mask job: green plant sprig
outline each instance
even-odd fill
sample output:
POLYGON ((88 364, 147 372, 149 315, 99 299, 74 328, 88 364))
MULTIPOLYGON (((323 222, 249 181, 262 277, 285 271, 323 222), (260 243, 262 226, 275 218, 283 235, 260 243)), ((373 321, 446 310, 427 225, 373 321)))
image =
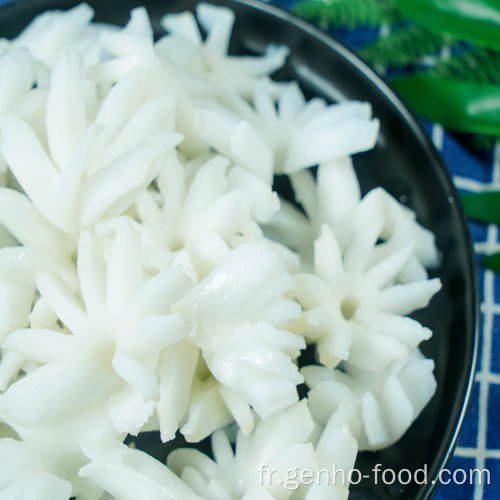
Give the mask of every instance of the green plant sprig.
POLYGON ((487 84, 500 85, 500 53, 499 51, 477 47, 468 47, 463 50, 457 55, 453 55, 446 59, 438 61, 435 67, 429 68, 428 73, 433 76, 444 78, 451 78, 474 82, 487 84))
POLYGON ((350 0, 346 1, 342 0, 319 0, 317 1, 302 1, 298 3, 292 8, 292 12, 298 16, 309 21, 313 22, 323 29, 327 29, 333 27, 339 27, 353 29, 363 26, 375 27, 385 24, 392 24, 398 20, 398 11, 392 0, 350 0))
POLYGON ((362 58, 371 64, 380 72, 384 72, 388 69, 393 69, 402 68, 416 64, 425 56, 438 54, 448 42, 443 35, 436 34, 428 30, 410 24, 409 26, 397 29, 385 37, 380 38, 360 49, 359 54, 362 58))

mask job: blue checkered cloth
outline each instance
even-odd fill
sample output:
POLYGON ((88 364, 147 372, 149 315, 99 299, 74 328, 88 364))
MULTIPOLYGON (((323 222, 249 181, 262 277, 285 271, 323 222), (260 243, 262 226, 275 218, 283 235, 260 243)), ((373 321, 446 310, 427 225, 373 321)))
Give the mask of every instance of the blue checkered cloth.
MULTIPOLYGON (((452 474, 456 470, 488 469, 490 473, 490 484, 458 485, 453 482, 440 486, 436 494, 436 500, 454 499, 495 500, 500 499, 500 275, 484 269, 479 265, 481 289, 482 336, 478 366, 471 402, 459 442, 448 468, 452 474)), ((500 189, 500 141, 490 150, 479 156, 469 151, 439 125, 423 123, 443 157, 453 176, 456 186, 460 192, 477 192, 487 189, 500 189)), ((487 254, 500 250, 500 232, 498 226, 481 224, 471 222, 470 226, 478 259, 487 254)), ((374 31, 364 29, 353 32, 338 30, 333 33, 355 50, 374 38, 374 31)), ((288 10, 294 3, 294 0, 277 0, 276 3, 288 10)), ((1 5, 15 0, 0 0, 1 5)))
MULTIPOLYGON (((436 500, 454 499, 497 500, 500 496, 500 275, 482 267, 480 261, 483 256, 500 250, 499 229, 496 225, 471 222, 470 227, 478 260, 481 297, 481 317, 482 335, 476 376, 469 408, 457 447, 448 468, 451 473, 462 470, 485 469, 490 470, 490 484, 456 484, 452 482, 439 488, 436 494, 436 500)), ((453 176, 454 182, 460 193, 477 192, 492 188, 500 189, 500 141, 497 141, 492 150, 485 152, 480 159, 470 152, 439 125, 424 123, 436 146, 440 151, 453 176)), ((457 478, 463 477, 458 473, 457 478)))
MULTIPOLYGON (((500 499, 500 275, 483 268, 480 263, 483 256, 500 250, 500 231, 498 226, 469 222, 479 265, 481 296, 481 317, 482 335, 476 376, 470 404, 458 445, 448 467, 450 474, 447 478, 452 478, 455 471, 457 482, 462 482, 463 476, 462 471, 466 471, 487 469, 490 473, 490 484, 477 484, 469 484, 469 478, 461 485, 452 481, 439 487, 436 493, 435 500, 453 499, 496 500, 500 499)), ((460 193, 477 192, 489 189, 500 189, 500 139, 492 149, 478 154, 469 150, 439 124, 432 124, 422 120, 423 124, 443 158, 453 177, 456 186, 460 193)), ((355 51, 373 39, 379 33, 372 29, 360 29, 353 31, 336 29, 331 32, 355 51)), ((293 0, 278 0, 274 2, 286 9, 290 9, 297 2, 293 0)))

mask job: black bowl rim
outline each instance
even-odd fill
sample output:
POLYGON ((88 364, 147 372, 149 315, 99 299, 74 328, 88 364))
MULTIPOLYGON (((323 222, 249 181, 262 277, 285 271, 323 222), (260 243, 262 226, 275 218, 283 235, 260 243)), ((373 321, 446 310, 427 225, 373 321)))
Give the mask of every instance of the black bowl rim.
MULTIPOLYGON (((383 77, 377 73, 372 66, 358 57, 349 46, 332 33, 324 31, 293 14, 280 5, 262 0, 223 0, 230 3, 238 4, 258 10, 288 23, 318 40, 343 57, 375 84, 403 117, 419 141, 426 154, 437 168, 437 172, 443 185, 453 198, 458 213, 462 236, 467 246, 466 251, 468 265, 465 271, 467 281, 471 286, 471 320, 467 327, 467 342, 465 351, 469 354, 468 363, 459 382, 453 410, 446 431, 446 438, 441 441, 438 452, 430 470, 429 480, 418 500, 428 500, 433 497, 439 484, 439 473, 451 460, 461 432, 470 402, 475 379, 479 350, 481 332, 480 319, 480 292, 478 267, 468 220, 450 172, 442 157, 415 113, 407 107, 404 101, 383 77)), ((0 7, 0 13, 14 14, 26 3, 35 4, 39 13, 52 7, 57 0, 6 0, 0 7)), ((83 3, 76 0, 59 0, 62 8, 83 3)), ((218 0, 206 0, 213 3, 218 0)), ((144 0, 145 5, 149 0, 144 0)))

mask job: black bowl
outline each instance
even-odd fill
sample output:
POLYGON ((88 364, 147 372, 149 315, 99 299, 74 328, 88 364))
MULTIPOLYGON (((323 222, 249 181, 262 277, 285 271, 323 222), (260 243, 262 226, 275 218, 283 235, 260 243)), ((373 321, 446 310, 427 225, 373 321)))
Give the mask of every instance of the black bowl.
MULTIPOLYGON (((374 116, 380 118, 381 128, 378 143, 372 151, 355 156, 354 162, 364 191, 376 186, 382 186, 417 212, 418 220, 436 234, 438 247, 443 252, 443 263, 437 274, 443 282, 442 290, 425 310, 418 313, 418 319, 434 331, 434 336, 422 346, 422 351, 436 362, 437 392, 431 402, 401 440, 383 451, 360 453, 356 467, 369 477, 351 488, 351 498, 429 499, 436 490, 438 473, 451 457, 463 422, 471 391, 476 362, 478 341, 478 295, 476 264, 467 222, 449 172, 428 136, 415 118, 388 85, 370 68, 341 43, 282 10, 257 1, 209 0, 218 5, 230 6, 237 15, 231 43, 231 53, 262 53, 269 43, 287 44, 292 51, 286 66, 275 75, 280 80, 297 79, 307 96, 319 95, 332 102, 342 98, 370 101, 374 116), (375 484, 370 470, 378 463, 397 472, 402 469, 414 470, 427 468, 427 484, 391 485, 375 484)), ((95 20, 123 25, 128 21, 130 9, 146 4, 157 34, 163 34, 158 22, 166 12, 193 10, 197 0, 86 0, 96 11, 95 20)), ((38 14, 48 9, 66 9, 78 4, 78 0, 21 0, 0 7, 0 35, 9 38, 15 36, 38 14)), ((160 459, 164 458, 170 447, 162 446, 157 437, 150 435, 136 440, 136 444, 160 459)))

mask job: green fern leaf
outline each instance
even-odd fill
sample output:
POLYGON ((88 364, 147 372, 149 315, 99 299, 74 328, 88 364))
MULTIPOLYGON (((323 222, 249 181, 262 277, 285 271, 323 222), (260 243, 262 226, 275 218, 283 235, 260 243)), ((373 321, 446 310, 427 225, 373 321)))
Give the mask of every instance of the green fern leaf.
POLYGON ((398 12, 392 0, 318 0, 314 1, 303 1, 298 3, 292 8, 292 12, 301 17, 316 24, 323 29, 338 27, 352 29, 363 26, 375 27, 385 24, 390 24, 394 22, 398 19, 398 12))
POLYGON ((440 52, 447 42, 443 36, 418 27, 413 25, 398 29, 386 37, 380 38, 362 48, 359 52, 360 56, 375 67, 378 71, 383 72, 390 68, 402 68, 416 63, 425 56, 434 55, 440 52))
POLYGON ((458 79, 472 82, 497 85, 500 84, 500 52, 479 47, 465 48, 461 53, 453 56, 445 60, 440 60, 434 68, 429 69, 430 75, 446 78, 458 79))

